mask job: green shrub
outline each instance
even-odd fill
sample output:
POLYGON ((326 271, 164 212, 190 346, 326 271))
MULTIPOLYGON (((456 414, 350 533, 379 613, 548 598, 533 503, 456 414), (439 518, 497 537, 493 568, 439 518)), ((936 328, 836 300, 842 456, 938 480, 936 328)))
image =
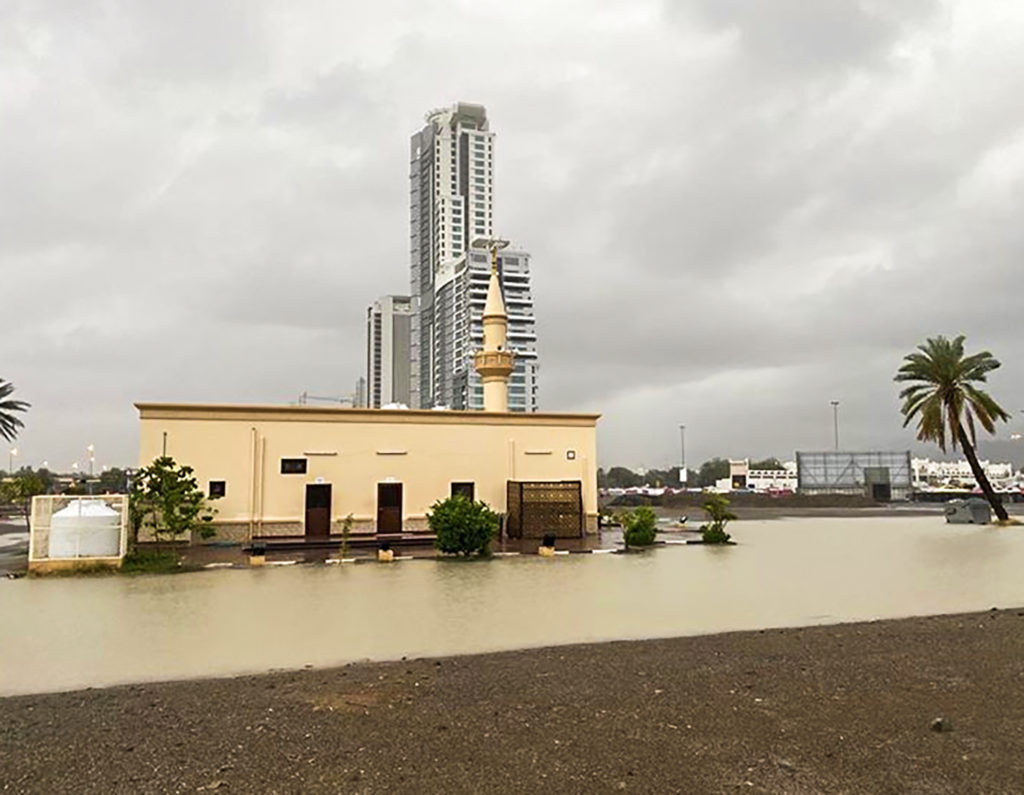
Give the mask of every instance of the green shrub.
POLYGON ((702 539, 705 544, 721 544, 728 543, 732 537, 725 531, 725 527, 729 521, 738 518, 729 509, 729 500, 718 494, 708 494, 702 506, 708 516, 709 522, 701 526, 702 539))
POLYGON ((435 502, 427 514, 427 518, 430 529, 436 535, 435 546, 441 553, 462 555, 467 557, 475 554, 488 554, 490 541, 496 536, 500 523, 499 517, 484 503, 480 501, 475 502, 462 495, 457 495, 435 502))
POLYGON ((656 514, 649 506, 639 506, 635 510, 622 512, 617 518, 622 527, 624 543, 627 549, 634 546, 648 546, 654 543, 656 535, 656 514))
POLYGON ((706 544, 722 544, 727 543, 731 540, 731 536, 723 528, 714 523, 702 526, 702 541, 706 544))

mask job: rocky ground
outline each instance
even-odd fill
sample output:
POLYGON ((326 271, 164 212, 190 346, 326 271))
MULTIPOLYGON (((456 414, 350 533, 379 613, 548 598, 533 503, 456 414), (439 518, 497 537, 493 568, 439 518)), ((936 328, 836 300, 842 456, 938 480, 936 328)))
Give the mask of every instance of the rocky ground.
POLYGON ((0 700, 0 790, 12 792, 562 792, 1020 792, 1024 765, 1024 609, 989 613, 673 639, 574 646, 435 660, 410 660, 228 679, 143 685, 0 700))

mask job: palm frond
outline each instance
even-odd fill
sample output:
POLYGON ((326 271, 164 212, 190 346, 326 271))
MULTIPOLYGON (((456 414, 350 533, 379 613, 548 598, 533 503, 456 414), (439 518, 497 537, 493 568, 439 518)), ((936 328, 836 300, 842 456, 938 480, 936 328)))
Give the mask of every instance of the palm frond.
POLYGON ((20 400, 9 399, 14 390, 14 385, 0 378, 0 437, 9 442, 14 440, 17 435, 19 429, 24 427, 22 420, 14 414, 17 412, 25 412, 31 404, 20 400))

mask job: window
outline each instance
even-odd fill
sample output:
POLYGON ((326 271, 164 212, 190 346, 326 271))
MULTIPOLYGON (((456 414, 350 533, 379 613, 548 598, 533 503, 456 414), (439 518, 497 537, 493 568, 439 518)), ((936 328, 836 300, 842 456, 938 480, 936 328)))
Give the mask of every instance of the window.
POLYGON ((304 458, 292 458, 294 459, 283 458, 281 461, 281 474, 306 474, 307 470, 307 460, 304 458))
POLYGON ((226 481, 220 480, 216 481, 209 481, 208 492, 208 497, 213 498, 224 497, 226 494, 226 481))
POLYGON ((451 482, 451 496, 453 497, 461 495, 472 501, 475 499, 474 494, 474 482, 451 482))

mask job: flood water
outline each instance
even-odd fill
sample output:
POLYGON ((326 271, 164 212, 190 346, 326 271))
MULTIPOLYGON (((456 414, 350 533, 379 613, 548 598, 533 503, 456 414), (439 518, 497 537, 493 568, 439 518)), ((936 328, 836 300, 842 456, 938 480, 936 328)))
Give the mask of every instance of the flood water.
POLYGON ((739 545, 731 547, 670 546, 635 555, 572 555, 546 559, 530 556, 476 562, 420 561, 213 571, 169 576, 33 579, 0 582, 0 694, 40 692, 131 682, 213 676, 359 661, 456 654, 603 640, 661 637, 976 610, 1024 605, 1024 528, 1003 529, 945 525, 940 517, 900 518, 809 518, 735 523, 729 527, 739 545))

